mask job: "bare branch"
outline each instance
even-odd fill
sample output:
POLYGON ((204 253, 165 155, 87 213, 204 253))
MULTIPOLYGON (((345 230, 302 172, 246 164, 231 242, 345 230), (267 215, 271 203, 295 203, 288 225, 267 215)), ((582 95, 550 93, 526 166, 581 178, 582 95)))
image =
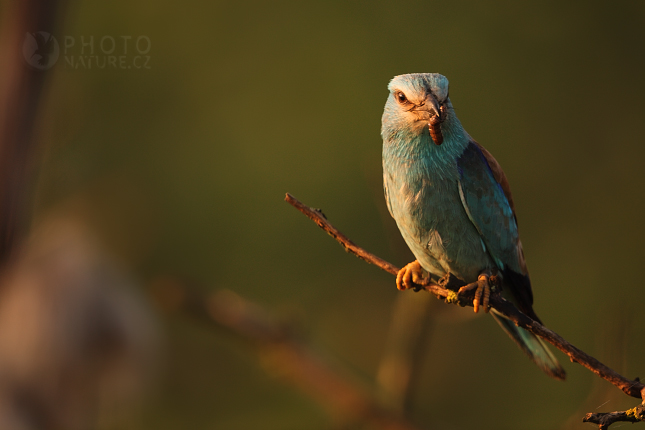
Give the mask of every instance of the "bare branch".
MULTIPOLYGON (((629 396, 637 398, 645 398, 645 385, 638 380, 631 380, 619 374, 593 357, 568 342, 561 336, 525 315, 512 304, 504 299, 498 293, 490 296, 490 305, 517 325, 544 339, 566 354, 572 362, 577 362, 602 378, 613 384, 629 396)), ((291 195, 287 194, 285 200, 306 215, 344 246, 347 251, 353 253, 367 262, 375 265, 392 274, 396 275, 398 271, 397 267, 355 245, 355 244, 328 222, 320 210, 310 208, 299 201, 291 195)), ((473 306, 474 290, 457 296, 456 291, 464 283, 449 276, 437 282, 431 280, 428 285, 420 287, 449 303, 459 304, 461 306, 473 306)))

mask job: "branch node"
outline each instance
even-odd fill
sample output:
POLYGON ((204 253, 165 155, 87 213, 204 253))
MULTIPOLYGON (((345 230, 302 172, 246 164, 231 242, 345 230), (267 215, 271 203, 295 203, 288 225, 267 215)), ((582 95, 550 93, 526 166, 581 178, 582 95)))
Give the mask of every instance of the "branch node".
POLYGON ((641 406, 637 406, 633 408, 626 411, 625 412, 627 416, 633 418, 637 419, 641 421, 645 420, 645 407, 644 409, 642 405, 641 406))
POLYGON ((322 209, 318 208, 309 208, 311 209, 319 214, 326 220, 327 220, 327 218, 325 214, 323 213, 322 209))
POLYGON ((454 291, 450 290, 444 300, 446 302, 444 303, 453 304, 459 304, 459 299, 458 295, 454 291))

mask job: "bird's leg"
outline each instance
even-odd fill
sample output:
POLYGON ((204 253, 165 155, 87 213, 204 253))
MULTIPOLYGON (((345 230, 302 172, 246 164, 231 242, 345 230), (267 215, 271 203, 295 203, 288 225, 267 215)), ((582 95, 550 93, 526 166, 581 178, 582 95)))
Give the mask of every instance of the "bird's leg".
POLYGON ((475 297, 473 301, 474 312, 478 314, 480 302, 486 314, 489 312, 489 302, 491 290, 491 283, 490 281, 491 275, 490 271, 485 271, 480 274, 477 281, 466 285, 460 288, 457 294, 460 294, 476 288, 475 297))
POLYGON ((408 264, 400 270, 397 275, 396 282, 397 288, 401 291, 412 288, 416 291, 418 291, 427 284, 430 279, 427 272, 422 268, 418 260, 416 260, 408 264))

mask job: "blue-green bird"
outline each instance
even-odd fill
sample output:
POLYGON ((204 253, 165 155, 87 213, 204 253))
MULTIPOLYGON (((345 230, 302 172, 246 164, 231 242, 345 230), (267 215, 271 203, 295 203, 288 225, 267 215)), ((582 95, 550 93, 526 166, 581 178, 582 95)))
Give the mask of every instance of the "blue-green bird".
MULTIPOLYGON (((519 236, 513 201, 507 180, 500 166, 490 153, 470 137, 456 116, 449 97, 449 82, 443 75, 431 73, 399 75, 393 78, 388 87, 390 92, 382 119, 384 187, 387 205, 405 240, 417 259, 402 269, 397 276, 397 288, 402 289, 413 287, 413 282, 430 276, 437 278, 450 274, 468 284, 467 289, 476 288, 474 307, 476 313, 481 305, 487 313, 490 291, 489 277, 496 274, 501 281, 503 297, 512 302, 524 313, 535 320, 540 321, 532 308, 533 300, 532 290, 519 236)), ((542 340, 511 322, 493 309, 492 314, 500 325, 530 358, 545 372, 556 379, 565 379, 565 372, 542 340)))

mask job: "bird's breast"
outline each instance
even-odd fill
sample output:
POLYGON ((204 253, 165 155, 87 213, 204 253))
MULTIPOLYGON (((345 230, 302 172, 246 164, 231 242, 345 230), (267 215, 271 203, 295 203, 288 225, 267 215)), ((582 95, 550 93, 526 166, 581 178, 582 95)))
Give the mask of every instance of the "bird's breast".
POLYGON ((445 174, 451 167, 444 165, 444 169, 433 169, 433 164, 423 160, 400 159, 387 161, 384 156, 384 179, 388 206, 407 244, 425 269, 437 276, 442 276, 449 272, 463 279, 468 279, 477 274, 470 273, 472 267, 485 265, 488 258, 478 233, 466 213, 460 198, 457 177, 445 174))

